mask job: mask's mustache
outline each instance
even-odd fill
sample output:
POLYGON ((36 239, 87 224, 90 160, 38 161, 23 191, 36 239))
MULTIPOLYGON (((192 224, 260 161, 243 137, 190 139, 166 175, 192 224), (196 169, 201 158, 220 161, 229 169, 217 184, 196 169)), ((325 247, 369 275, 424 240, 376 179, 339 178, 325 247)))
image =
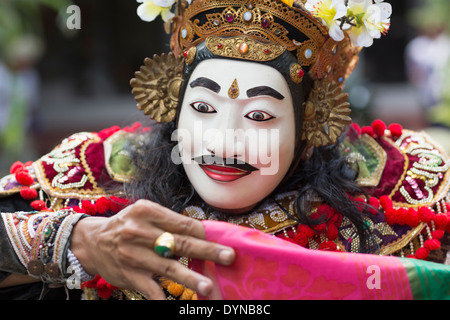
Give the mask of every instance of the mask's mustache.
POLYGON ((244 161, 234 158, 224 158, 212 155, 202 155, 191 159, 201 165, 212 165, 225 166, 235 168, 241 170, 250 172, 260 170, 249 164, 244 161))

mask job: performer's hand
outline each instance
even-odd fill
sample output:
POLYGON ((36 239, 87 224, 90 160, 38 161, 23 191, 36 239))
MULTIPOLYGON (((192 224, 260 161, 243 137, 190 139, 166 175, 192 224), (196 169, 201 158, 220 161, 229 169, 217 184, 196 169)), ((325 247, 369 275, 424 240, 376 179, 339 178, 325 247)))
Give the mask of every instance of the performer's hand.
POLYGON ((175 255, 211 261, 225 265, 231 264, 234 259, 234 252, 231 248, 205 241, 205 235, 203 224, 197 220, 183 216, 155 203, 145 200, 140 200, 126 208, 111 218, 90 217, 83 219, 76 224, 72 233, 70 249, 76 256, 87 273, 94 275, 101 275, 106 281, 115 286, 126 289, 137 289, 149 299, 164 299, 165 295, 159 285, 152 279, 154 275, 163 276, 182 284, 203 295, 207 295, 212 289, 212 280, 187 268, 176 260, 161 257, 154 250, 155 240, 164 232, 169 232, 173 234, 175 239, 175 255))

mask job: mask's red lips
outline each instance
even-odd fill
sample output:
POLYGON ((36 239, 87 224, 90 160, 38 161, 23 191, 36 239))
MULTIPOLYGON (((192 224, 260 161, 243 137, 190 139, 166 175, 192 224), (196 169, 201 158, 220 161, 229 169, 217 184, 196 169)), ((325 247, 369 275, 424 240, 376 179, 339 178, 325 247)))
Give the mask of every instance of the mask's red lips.
POLYGON ((221 182, 231 182, 250 174, 250 171, 243 170, 228 166, 220 165, 199 165, 209 177, 214 180, 221 182))
POLYGON ((200 168, 202 168, 207 175, 212 179, 221 182, 231 182, 250 174, 254 171, 258 171, 258 169, 251 165, 243 161, 233 158, 225 158, 217 157, 214 155, 203 155, 191 159, 199 164, 200 168))

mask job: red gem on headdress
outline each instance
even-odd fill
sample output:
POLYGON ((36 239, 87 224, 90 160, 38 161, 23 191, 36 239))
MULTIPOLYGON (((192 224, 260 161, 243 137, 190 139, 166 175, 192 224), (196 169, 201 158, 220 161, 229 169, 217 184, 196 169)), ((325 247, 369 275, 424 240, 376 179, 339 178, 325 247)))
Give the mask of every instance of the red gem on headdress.
POLYGON ((261 26, 265 28, 269 26, 269 20, 265 18, 264 17, 261 21, 261 26))
POLYGON ((300 69, 298 73, 299 77, 303 77, 304 75, 305 74, 303 69, 300 69))
POLYGON ((234 19, 234 18, 233 14, 229 13, 227 13, 225 17, 228 22, 232 22, 234 19))
POLYGON ((221 49, 223 46, 222 42, 221 44, 220 42, 217 46, 218 49, 221 49))
POLYGON ((188 55, 188 51, 184 51, 183 56, 184 54, 184 56, 186 59, 188 55))
POLYGON ((271 53, 270 52, 270 50, 266 48, 265 50, 264 48, 264 53, 267 54, 271 53))

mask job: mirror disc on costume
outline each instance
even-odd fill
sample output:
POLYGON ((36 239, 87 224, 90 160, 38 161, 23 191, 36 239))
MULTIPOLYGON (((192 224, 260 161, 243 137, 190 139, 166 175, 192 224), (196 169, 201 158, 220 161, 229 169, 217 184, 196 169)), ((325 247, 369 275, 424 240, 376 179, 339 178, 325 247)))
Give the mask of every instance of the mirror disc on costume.
POLYGON ((42 274, 44 271, 44 267, 43 263, 39 260, 32 260, 28 262, 27 266, 28 272, 32 275, 38 276, 42 274))

